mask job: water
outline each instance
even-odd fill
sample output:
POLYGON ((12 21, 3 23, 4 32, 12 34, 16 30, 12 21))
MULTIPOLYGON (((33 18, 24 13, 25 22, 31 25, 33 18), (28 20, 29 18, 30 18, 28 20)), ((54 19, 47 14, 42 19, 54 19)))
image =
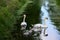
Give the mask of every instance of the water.
POLYGON ((56 30, 56 26, 52 24, 54 23, 52 22, 51 22, 48 10, 49 10, 48 4, 50 3, 47 1, 45 1, 45 5, 44 3, 41 7, 41 11, 42 17, 41 15, 42 23, 43 25, 44 23, 44 18, 46 18, 47 16, 48 20, 47 19, 46 23, 48 27, 46 31, 47 34, 48 32, 48 36, 47 37, 42 34, 41 33, 41 38, 44 40, 59 40, 60 38, 59 39, 60 35, 57 33, 60 33, 56 30))

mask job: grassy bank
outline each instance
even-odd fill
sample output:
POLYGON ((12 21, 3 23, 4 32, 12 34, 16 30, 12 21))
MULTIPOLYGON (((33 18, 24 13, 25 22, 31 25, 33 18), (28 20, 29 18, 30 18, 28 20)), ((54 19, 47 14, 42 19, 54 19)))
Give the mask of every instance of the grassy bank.
POLYGON ((60 32, 60 1, 58 0, 50 0, 50 13, 51 11, 50 16, 51 18, 54 23, 54 26, 55 24, 57 28, 60 32))
MULTIPOLYGON (((0 40, 20 40, 24 40, 21 35, 20 31, 20 27, 21 17, 22 19, 21 14, 29 13, 27 14, 30 14, 30 12, 32 16, 33 13, 39 13, 40 3, 39 5, 39 0, 35 1, 37 0, 0 0, 0 40), (21 39, 21 38, 22 38, 23 39, 21 39)), ((36 15, 37 14, 35 14, 35 15, 36 15)))

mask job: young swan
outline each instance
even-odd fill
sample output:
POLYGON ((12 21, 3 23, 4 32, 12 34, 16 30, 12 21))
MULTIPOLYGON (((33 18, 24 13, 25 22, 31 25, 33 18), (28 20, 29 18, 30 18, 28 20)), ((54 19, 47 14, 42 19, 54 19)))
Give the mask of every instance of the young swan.
POLYGON ((27 25, 26 21, 25 23, 26 15, 24 15, 23 22, 21 24, 21 28, 22 26, 21 30, 22 30, 26 29, 27 25))

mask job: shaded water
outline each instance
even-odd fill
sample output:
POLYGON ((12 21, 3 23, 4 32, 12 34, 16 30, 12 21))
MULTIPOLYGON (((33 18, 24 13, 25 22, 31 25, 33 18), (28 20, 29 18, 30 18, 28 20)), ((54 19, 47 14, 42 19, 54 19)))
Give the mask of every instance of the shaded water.
POLYGON ((44 40, 59 40, 60 38, 59 39, 60 35, 58 33, 57 29, 56 31, 56 26, 54 26, 50 19, 49 13, 48 10, 49 10, 48 3, 49 5, 48 1, 45 1, 45 5, 42 5, 41 8, 41 13, 42 11, 41 15, 42 14, 41 18, 42 20, 42 24, 44 24, 44 18, 47 17, 48 19, 46 22, 47 27, 48 26, 46 33, 48 33, 48 36, 46 37, 42 34, 41 33, 41 38, 44 40))

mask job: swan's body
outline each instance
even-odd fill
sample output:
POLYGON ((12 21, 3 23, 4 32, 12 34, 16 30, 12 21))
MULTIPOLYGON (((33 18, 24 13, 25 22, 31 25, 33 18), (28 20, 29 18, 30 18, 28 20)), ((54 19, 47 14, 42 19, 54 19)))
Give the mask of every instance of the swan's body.
POLYGON ((39 24, 34 24, 33 29, 36 33, 37 32, 41 31, 41 26, 43 25, 39 24))
POLYGON ((27 26, 27 23, 26 22, 22 22, 21 25, 22 26, 27 26))
POLYGON ((23 22, 21 24, 21 28, 22 26, 21 30, 22 30, 26 29, 27 25, 27 23, 25 21, 26 15, 24 15, 23 22))
MULTIPOLYGON (((44 22, 44 24, 35 24, 33 25, 33 29, 31 29, 35 32, 41 32, 43 28, 44 30, 44 34, 45 36, 45 32, 47 28, 47 26, 44 22)), ((46 18, 43 20, 46 21, 48 19, 46 18)))

